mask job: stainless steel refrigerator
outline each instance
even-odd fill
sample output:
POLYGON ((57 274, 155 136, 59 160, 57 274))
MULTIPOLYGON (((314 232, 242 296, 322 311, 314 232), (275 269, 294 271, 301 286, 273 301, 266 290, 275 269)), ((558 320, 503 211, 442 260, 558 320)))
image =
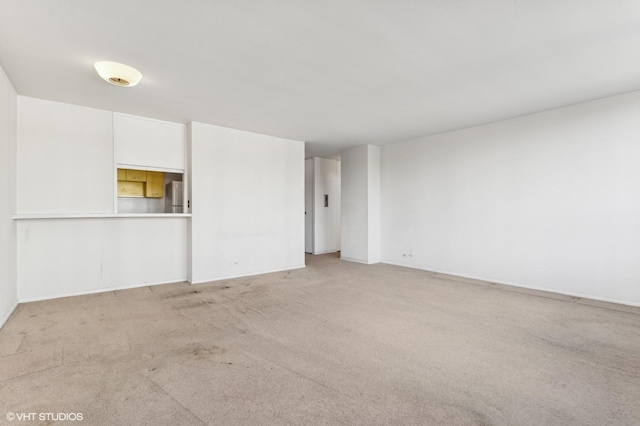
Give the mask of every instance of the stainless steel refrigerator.
POLYGON ((183 204, 183 182, 179 181, 173 181, 166 184, 165 191, 165 213, 184 213, 183 204))

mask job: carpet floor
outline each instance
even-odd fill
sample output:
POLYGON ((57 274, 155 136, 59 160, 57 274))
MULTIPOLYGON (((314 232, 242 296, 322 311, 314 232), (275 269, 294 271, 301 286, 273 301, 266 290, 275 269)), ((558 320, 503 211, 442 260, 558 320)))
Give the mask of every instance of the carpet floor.
POLYGON ((342 261, 332 255, 307 256, 307 268, 198 285, 180 283, 21 304, 0 332, 0 424, 155 425, 640 425, 640 309, 482 282, 388 265, 364 265, 342 261), (82 420, 55 422, 72 413, 81 414, 82 420), (10 422, 10 413, 24 417, 10 422), (37 413, 34 419, 24 420, 29 413, 37 413))

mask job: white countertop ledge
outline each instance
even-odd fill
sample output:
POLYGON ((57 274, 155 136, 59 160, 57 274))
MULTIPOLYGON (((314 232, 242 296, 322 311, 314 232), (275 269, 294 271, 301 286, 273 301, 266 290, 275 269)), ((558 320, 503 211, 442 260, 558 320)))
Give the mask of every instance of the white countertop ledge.
POLYGON ((97 214, 23 214, 13 215, 11 219, 18 220, 41 219, 81 219, 104 218, 188 218, 192 216, 190 213, 174 214, 176 213, 135 213, 137 214, 129 213, 101 213, 97 214))

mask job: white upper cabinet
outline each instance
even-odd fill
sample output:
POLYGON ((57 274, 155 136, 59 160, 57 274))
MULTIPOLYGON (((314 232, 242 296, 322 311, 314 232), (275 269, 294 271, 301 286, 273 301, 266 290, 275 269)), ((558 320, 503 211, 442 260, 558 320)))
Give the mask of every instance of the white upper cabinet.
POLYGON ((163 169, 177 171, 185 171, 185 151, 186 125, 173 123, 116 113, 114 113, 114 134, 116 149, 116 161, 119 165, 134 166, 140 166, 144 168, 163 169))

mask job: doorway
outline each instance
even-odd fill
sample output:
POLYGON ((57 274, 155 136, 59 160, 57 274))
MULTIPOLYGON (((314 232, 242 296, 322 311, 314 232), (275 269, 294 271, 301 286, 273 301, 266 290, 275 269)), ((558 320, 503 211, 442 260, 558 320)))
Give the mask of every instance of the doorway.
POLYGON ((320 254, 336 252, 340 251, 341 229, 340 225, 341 203, 340 188, 341 184, 340 175, 340 159, 313 157, 305 159, 305 253, 320 254))

